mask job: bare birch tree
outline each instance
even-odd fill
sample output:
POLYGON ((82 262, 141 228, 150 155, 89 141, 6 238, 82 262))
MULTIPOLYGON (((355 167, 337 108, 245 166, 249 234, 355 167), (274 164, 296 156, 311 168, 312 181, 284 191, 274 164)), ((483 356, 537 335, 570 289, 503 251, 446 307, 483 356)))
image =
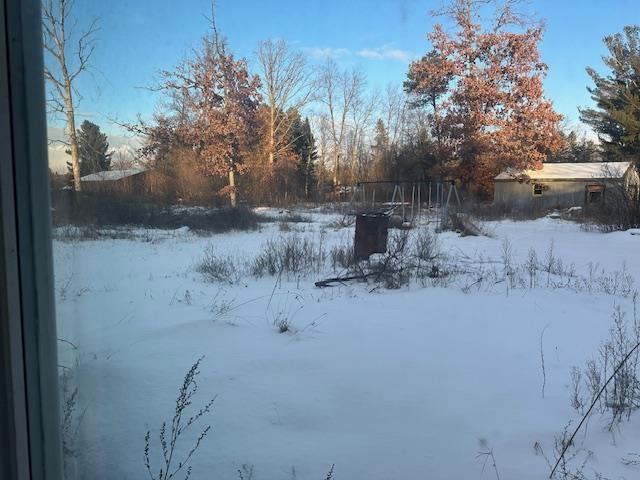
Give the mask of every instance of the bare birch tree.
POLYGON ((313 76, 302 53, 294 51, 284 40, 273 40, 269 39, 260 43, 257 53, 257 57, 262 81, 262 94, 267 106, 267 117, 266 122, 268 139, 267 144, 268 162, 271 167, 277 160, 279 155, 291 147, 295 141, 291 134, 295 117, 287 113, 292 110, 299 111, 311 101, 313 92, 313 76))
POLYGON ((79 95, 76 86, 76 81, 80 75, 88 69, 95 47, 94 35, 99 30, 98 19, 94 19, 81 33, 74 30, 78 22, 72 18, 74 0, 44 0, 42 7, 43 42, 46 58, 44 75, 51 87, 48 100, 48 106, 51 113, 61 115, 65 118, 67 138, 70 155, 74 186, 75 191, 81 191, 79 149, 75 121, 75 114, 76 100, 79 95))
POLYGON ((322 69, 319 78, 318 87, 320 100, 325 107, 329 123, 332 147, 333 165, 333 184, 338 186, 339 180, 341 156, 343 152, 351 112, 358 97, 364 88, 365 84, 364 77, 357 70, 343 71, 339 69, 334 61, 329 59, 322 69))

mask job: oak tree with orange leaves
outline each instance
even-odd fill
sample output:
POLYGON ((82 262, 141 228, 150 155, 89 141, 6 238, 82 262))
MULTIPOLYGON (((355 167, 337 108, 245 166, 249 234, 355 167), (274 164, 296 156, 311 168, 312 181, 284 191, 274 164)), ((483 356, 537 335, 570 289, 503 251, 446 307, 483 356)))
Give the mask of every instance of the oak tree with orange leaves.
POLYGON ((182 141, 193 149, 197 156, 200 169, 204 174, 228 179, 227 185, 218 193, 229 197, 231 206, 237 206, 237 175, 246 171, 245 160, 259 140, 259 110, 261 99, 259 92, 260 82, 258 77, 249 74, 246 59, 236 59, 228 50, 226 42, 219 37, 214 23, 212 21, 212 35, 203 38, 201 48, 193 53, 193 57, 180 64, 175 70, 162 72, 162 88, 171 93, 179 93, 184 111, 176 132, 182 141))
POLYGON ((492 191, 494 177, 501 171, 508 168, 517 171, 540 168, 548 155, 558 152, 564 144, 559 128, 562 116, 555 111, 551 102, 544 97, 543 82, 548 66, 540 59, 539 46, 543 32, 543 24, 530 22, 516 12, 517 0, 453 0, 448 6, 433 14, 450 18, 456 28, 447 30, 442 24, 436 24, 428 37, 433 49, 428 55, 410 65, 406 87, 409 92, 429 104, 437 111, 434 134, 447 148, 441 147, 439 152, 448 152, 448 158, 439 160, 448 167, 449 171, 477 193, 486 196, 492 191), (483 18, 489 8, 493 13, 492 20, 483 18))

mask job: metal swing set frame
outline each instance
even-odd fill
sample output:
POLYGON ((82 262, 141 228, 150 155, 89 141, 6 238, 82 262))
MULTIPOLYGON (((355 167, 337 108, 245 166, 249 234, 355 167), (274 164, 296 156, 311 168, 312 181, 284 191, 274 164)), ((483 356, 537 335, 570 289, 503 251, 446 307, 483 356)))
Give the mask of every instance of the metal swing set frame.
POLYGON ((461 211, 462 203, 455 179, 427 179, 420 181, 396 181, 390 180, 358 182, 352 192, 351 207, 354 213, 371 212, 384 213, 390 215, 397 215, 402 218, 402 223, 408 226, 440 221, 448 216, 451 208, 461 211))

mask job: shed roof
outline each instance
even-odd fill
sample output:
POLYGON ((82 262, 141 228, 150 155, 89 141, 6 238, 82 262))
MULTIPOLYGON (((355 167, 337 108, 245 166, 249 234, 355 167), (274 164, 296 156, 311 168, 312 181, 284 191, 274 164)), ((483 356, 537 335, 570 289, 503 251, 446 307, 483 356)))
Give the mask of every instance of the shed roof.
POLYGON ((547 163, 543 164, 543 168, 539 170, 529 170, 517 172, 509 170, 501 173, 494 178, 497 180, 515 180, 521 177, 527 177, 535 180, 550 179, 566 179, 570 180, 587 179, 622 178, 631 165, 631 162, 595 162, 590 163, 547 163))
POLYGON ((118 170, 104 171, 98 172, 88 175, 81 177, 81 181, 87 181, 91 182, 100 181, 113 181, 143 173, 147 169, 141 168, 131 168, 133 169, 122 170, 118 170))

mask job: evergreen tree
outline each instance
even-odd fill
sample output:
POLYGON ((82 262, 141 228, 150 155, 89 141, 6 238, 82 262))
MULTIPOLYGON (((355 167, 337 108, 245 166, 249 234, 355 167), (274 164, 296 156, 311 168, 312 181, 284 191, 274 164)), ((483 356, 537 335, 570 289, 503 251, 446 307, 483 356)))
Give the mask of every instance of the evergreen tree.
POLYGON ((374 178, 377 180, 385 180, 393 176, 397 176, 397 172, 394 172, 394 167, 391 163, 390 152, 390 143, 387 129, 382 119, 378 119, 375 126, 374 141, 372 148, 374 171, 374 178))
POLYGON ((625 26, 623 33, 605 37, 604 42, 611 55, 603 59, 610 72, 607 76, 602 76, 592 68, 586 68, 596 87, 587 88, 596 104, 596 108, 580 110, 580 119, 591 126, 597 133, 607 158, 613 160, 620 160, 632 157, 637 157, 640 153, 640 26, 625 26))
POLYGON ((293 124, 292 134, 294 139, 293 146, 295 153, 298 158, 297 167, 297 171, 302 194, 307 200, 315 189, 316 181, 315 163, 318 156, 314 137, 312 133, 308 118, 305 118, 304 122, 298 117, 293 124))
POLYGON ((77 133, 80 163, 80 171, 82 176, 110 169, 111 159, 111 155, 108 151, 109 147, 106 134, 102 133, 99 126, 85 119, 77 133))
POLYGON ((561 134, 565 140, 565 145, 561 151, 547 159, 548 163, 564 162, 571 163, 578 163, 597 162, 601 160, 598 148, 594 141, 587 139, 585 135, 579 137, 577 133, 573 130, 566 134, 562 131, 561 134))

